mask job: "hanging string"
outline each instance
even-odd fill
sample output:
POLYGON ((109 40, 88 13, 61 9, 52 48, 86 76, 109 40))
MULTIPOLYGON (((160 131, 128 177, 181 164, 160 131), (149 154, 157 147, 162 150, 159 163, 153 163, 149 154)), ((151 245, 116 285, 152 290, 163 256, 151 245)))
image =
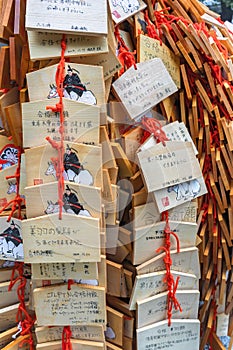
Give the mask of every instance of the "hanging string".
POLYGON ((20 187, 20 175, 21 155, 21 151, 18 147, 18 162, 15 174, 11 176, 6 176, 6 180, 13 179, 17 180, 16 181, 16 194, 13 200, 12 200, 8 202, 1 208, 0 213, 0 214, 5 210, 10 207, 11 207, 11 211, 8 217, 7 221, 9 222, 16 211, 18 210, 18 216, 17 214, 18 219, 22 219, 21 207, 24 206, 25 206, 25 199, 21 197, 19 193, 20 187))
POLYGON ((30 350, 33 350, 34 348, 33 338, 32 333, 32 328, 35 322, 35 318, 34 320, 29 314, 26 309, 25 300, 25 290, 27 282, 27 280, 24 276, 23 274, 24 270, 24 263, 19 262, 21 263, 16 263, 12 270, 11 280, 8 289, 9 293, 15 285, 19 282, 19 284, 17 288, 17 292, 19 303, 18 312, 17 310, 16 319, 16 323, 20 323, 22 330, 20 335, 24 336, 28 335, 28 338, 24 339, 20 345, 20 346, 24 343, 25 343, 29 344, 30 350), (15 278, 15 273, 17 272, 19 276, 15 278))
POLYGON ((166 222, 164 230, 165 236, 165 246, 163 246, 157 249, 156 252, 159 253, 164 250, 165 254, 164 261, 166 269, 166 275, 164 280, 167 284, 168 293, 167 300, 167 314, 168 324, 169 328, 171 326, 172 312, 173 308, 182 312, 182 309, 176 297, 176 292, 178 285, 179 281, 179 277, 177 277, 176 282, 171 272, 172 262, 170 251, 171 245, 171 235, 175 237, 177 246, 177 253, 181 252, 180 251, 180 246, 179 239, 175 232, 171 231, 169 223, 169 218, 168 211, 167 211, 162 214, 166 217, 166 222))
POLYGON ((50 110, 55 113, 59 113, 60 117, 60 125, 59 129, 60 137, 60 142, 53 141, 50 137, 46 137, 46 139, 52 146, 54 148, 58 151, 58 157, 53 160, 56 165, 56 172, 58 183, 58 193, 59 215, 59 219, 62 219, 63 198, 64 188, 64 180, 63 176, 64 170, 63 158, 64 154, 64 117, 63 94, 63 84, 64 78, 65 62, 65 58, 66 42, 64 34, 61 43, 61 58, 57 68, 55 80, 56 81, 57 91, 59 97, 59 101, 55 107, 51 106, 47 106, 46 110, 50 110))
POLYGON ((119 74, 121 75, 128 69, 133 65, 136 70, 137 68, 135 59, 136 51, 131 52, 125 43, 120 34, 118 26, 115 27, 115 31, 114 33, 118 43, 118 58, 122 66, 122 69, 121 69, 119 74))
POLYGON ((147 33, 150 38, 153 38, 160 41, 160 45, 162 45, 162 40, 158 34, 156 30, 156 29, 155 25, 151 22, 148 15, 148 11, 146 10, 145 9, 144 18, 144 19, 147 25, 146 26, 147 33))
POLYGON ((62 339, 62 350, 72 350, 72 346, 71 341, 72 334, 70 326, 67 326, 63 328, 62 339))

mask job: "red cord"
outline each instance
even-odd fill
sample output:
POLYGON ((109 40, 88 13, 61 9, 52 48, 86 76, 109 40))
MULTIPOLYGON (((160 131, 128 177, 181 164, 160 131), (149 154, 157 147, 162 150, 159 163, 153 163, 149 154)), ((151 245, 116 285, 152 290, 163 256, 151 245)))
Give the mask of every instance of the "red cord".
POLYGON ((27 282, 26 278, 23 275, 23 268, 24 264, 22 263, 16 263, 12 270, 11 280, 9 286, 8 291, 11 291, 14 286, 18 281, 20 283, 19 284, 17 288, 17 293, 19 301, 19 305, 16 317, 16 321, 17 323, 21 322, 22 330, 21 334, 22 336, 27 335, 29 335, 29 338, 23 340, 20 345, 21 347, 23 343, 25 343, 29 344, 31 350, 35 349, 34 348, 33 338, 32 333, 32 328, 35 322, 35 318, 34 320, 28 313, 26 309, 25 300, 25 289, 27 282), (15 272, 17 271, 19 276, 15 278, 15 272))
POLYGON ((158 142, 162 142, 164 146, 165 145, 165 141, 167 141, 169 140, 166 135, 164 131, 163 132, 162 127, 159 121, 155 119, 146 117, 143 117, 141 121, 142 127, 151 134, 153 134, 157 141, 158 142))
POLYGON ((115 28, 115 32, 114 33, 118 43, 119 47, 119 49, 118 58, 122 66, 122 69, 121 69, 119 74, 122 75, 125 71, 125 70, 130 68, 132 65, 136 70, 137 68, 135 59, 136 51, 131 52, 120 35, 119 29, 117 25, 115 28))
POLYGON ((47 109, 59 113, 60 117, 60 128, 59 126, 60 139, 61 141, 59 143, 54 141, 49 137, 45 138, 52 146, 54 148, 58 151, 58 156, 55 160, 57 165, 56 170, 57 177, 58 181, 58 193, 59 215, 59 219, 62 219, 63 198, 64 188, 64 180, 63 176, 64 168, 63 162, 64 150, 64 116, 63 93, 63 83, 64 79, 65 61, 65 57, 66 43, 65 36, 64 34, 61 43, 61 58, 57 68, 56 75, 56 82, 57 90, 59 97, 59 101, 55 107, 47 106, 47 109))
POLYGON ((72 346, 71 341, 72 334, 70 326, 67 326, 63 328, 62 339, 62 350, 72 350, 72 346))
POLYGON ((168 326, 171 326, 172 311, 174 306, 174 310, 178 310, 182 313, 182 309, 176 297, 176 292, 178 285, 179 281, 179 277, 177 277, 176 282, 171 272, 172 262, 170 251, 171 243, 170 238, 172 234, 175 237, 177 245, 177 253, 181 252, 180 251, 179 237, 170 229, 168 211, 166 211, 161 215, 166 217, 166 224, 164 229, 165 237, 165 246, 160 247, 155 251, 158 253, 162 251, 162 249, 165 253, 164 261, 166 268, 166 272, 165 281, 167 284, 168 289, 167 304, 167 310, 168 326))

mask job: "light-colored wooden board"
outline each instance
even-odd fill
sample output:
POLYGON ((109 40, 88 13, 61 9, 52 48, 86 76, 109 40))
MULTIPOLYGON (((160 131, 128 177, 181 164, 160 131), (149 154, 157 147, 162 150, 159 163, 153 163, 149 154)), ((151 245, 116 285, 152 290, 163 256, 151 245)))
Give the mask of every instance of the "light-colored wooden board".
MULTIPOLYGON (((27 186, 33 186, 33 185, 49 183, 56 181, 56 172, 52 163, 52 159, 58 156, 57 152, 48 142, 47 145, 35 147, 25 150, 26 167, 27 177, 27 186)), ((90 174, 93 186, 102 187, 102 152, 101 147, 91 145, 79 144, 70 142, 65 145, 65 154, 67 154, 68 145, 73 153, 71 153, 71 157, 77 162, 77 157, 84 170, 88 171, 88 173, 83 173, 84 174, 90 174), (74 152, 76 156, 73 155, 74 152)), ((68 175, 65 170, 64 177, 65 179, 68 176, 72 182, 72 180, 76 183, 89 183, 86 181, 87 177, 82 178, 78 176, 74 177, 72 172, 68 175)), ((82 172, 79 172, 79 176, 82 172)))
POLYGON ((18 328, 16 327, 12 327, 14 328, 11 328, 3 332, 1 332, 0 337, 0 345, 1 349, 12 341, 12 336, 16 334, 18 330, 18 328))
MULTIPOLYGON (((129 307, 130 310, 135 310, 137 301, 139 301, 165 291, 167 290, 167 285, 164 279, 166 273, 165 269, 160 271, 143 275, 137 276, 136 277, 132 293, 130 298, 129 307)), ((189 290, 198 289, 198 279, 195 275, 171 270, 171 271, 175 281, 178 276, 180 276, 178 287, 178 291, 180 289, 185 290, 189 290)))
MULTIPOLYGON (((93 326, 73 326, 71 327, 72 337, 74 339, 97 341, 103 342, 104 340, 104 330, 102 325, 97 325, 93 326)), ((55 327, 36 327, 35 331, 36 337, 38 343, 42 343, 56 341, 61 340, 62 338, 63 327, 53 326, 55 327)))
MULTIPOLYGON (((133 265, 137 265, 141 264, 154 257, 158 254, 157 250, 164 245, 165 234, 164 230, 166 223, 162 221, 157 223, 153 225, 146 226, 142 228, 136 229, 133 234, 134 236, 133 264, 133 265)), ((179 239, 180 244, 180 248, 186 248, 195 246, 197 229, 197 224, 193 223, 178 222, 174 221, 169 221, 171 231, 176 233, 179 239)), ((170 235, 171 245, 171 249, 177 249, 177 243, 175 237, 172 235, 170 235)))
MULTIPOLYGON (((49 142, 45 139, 49 136, 52 140, 57 141, 61 140, 58 132, 60 124, 59 117, 56 113, 47 110, 46 106, 54 106, 60 99, 54 99, 49 101, 47 100, 22 103, 23 142, 25 148, 45 145, 49 142)), ((65 134, 64 141, 68 143, 80 142, 92 144, 99 144, 99 131, 98 131, 100 120, 100 111, 98 107, 79 103, 68 99, 63 100, 64 105, 65 125, 65 134)))
POLYGON ((160 143, 145 150, 138 153, 138 159, 148 191, 151 192, 187 181, 195 179, 202 175, 198 161, 193 150, 192 144, 190 142, 172 141, 168 141, 164 145, 160 143), (150 170, 153 166, 153 172, 150 170))
MULTIPOLYGON (((15 198, 17 189, 16 186, 16 178, 6 179, 6 177, 15 175, 17 167, 17 165, 13 165, 11 166, 6 167, 0 171, 0 205, 1 208, 15 198)), ((14 158, 15 156, 15 160, 17 163, 17 153, 14 152, 17 151, 12 144, 8 146, 1 152, 1 154, 0 159, 8 161, 7 160, 6 155, 9 151, 14 158)), ((11 163, 7 162, 6 165, 11 165, 11 163)))
POLYGON ((10 342, 9 344, 2 348, 2 350, 18 350, 19 348, 19 347, 23 350, 29 350, 29 344, 26 342, 25 342, 29 337, 29 335, 23 335, 25 336, 20 336, 15 340, 10 342))
POLYGON ((164 64, 171 76, 177 87, 180 88, 181 84, 180 79, 180 72, 179 68, 180 64, 180 58, 174 55, 172 51, 163 43, 162 44, 157 40, 148 36, 139 35, 138 40, 138 44, 137 42, 139 53, 139 62, 143 62, 157 57, 158 58, 162 59, 164 64))
MULTIPOLYGON (((94 341, 90 341, 80 340, 71 339, 71 345, 73 350, 104 350, 105 348, 104 343, 94 341)), ((36 347, 36 349, 47 350, 62 350, 62 346, 61 341, 53 341, 55 342, 50 342, 38 344, 36 347)))
POLYGON ((58 214, 51 214, 31 219, 24 220, 22 224, 23 228, 24 250, 25 262, 36 263, 75 262, 96 262, 100 261, 100 235, 99 220, 94 218, 82 218, 72 214, 62 213, 62 220, 59 220, 58 214))
MULTIPOLYGON (((141 328, 157 322, 162 321, 166 319, 167 313, 167 301, 168 293, 167 291, 154 296, 137 302, 137 328, 141 328)), ((176 297, 182 309, 182 312, 178 309, 172 309, 172 317, 175 319, 198 319, 198 314, 199 300, 200 294, 198 290, 194 290, 188 291, 176 291, 176 297)))
POLYGON ((86 325, 105 324, 106 317, 105 288, 101 287, 94 287, 86 285, 73 284, 70 291, 67 289, 67 285, 63 285, 40 288, 34 290, 35 309, 37 317, 37 322, 39 326, 48 326, 53 325, 64 326, 68 324, 73 326, 78 325, 86 325))
MULTIPOLYGON (((8 290, 10 286, 10 279, 9 281, 0 283, 0 308, 3 308, 17 303, 18 302, 17 285, 16 283, 10 291, 8 290)), ((27 280, 27 283, 25 287, 25 299, 27 302, 29 295, 29 280, 27 280)))
POLYGON ((123 345, 124 322, 124 314, 121 313, 108 306, 107 307, 107 325, 105 334, 106 340, 118 346, 122 347, 123 345))
MULTIPOLYGON (((51 58, 60 58, 61 54, 61 44, 62 34, 56 33, 31 31, 27 31, 29 48, 30 52, 30 56, 31 60, 41 60, 51 58)), ((108 52, 107 38, 104 36, 100 36, 96 37, 92 36, 66 35, 66 45, 65 56, 73 57, 74 56, 82 56, 97 55, 108 52)))
MULTIPOLYGON (((199 280, 200 276, 200 271, 198 251, 197 247, 187 248, 181 249, 179 253, 177 253, 177 250, 171 250, 172 268, 173 270, 188 273, 194 274, 199 280)), ((137 273, 139 275, 156 272, 164 269, 165 265, 163 260, 165 256, 164 252, 136 267, 137 273)))
POLYGON ((137 330, 137 350, 145 350, 149 346, 153 346, 159 343, 161 347, 162 346, 170 347, 172 343, 173 350, 186 350, 188 347, 193 350, 199 350, 200 333, 200 322, 197 320, 179 320, 173 319, 171 328, 168 325, 167 320, 152 324, 152 325, 137 330), (178 330, 179 335, 177 334, 176 329, 178 330))
POLYGON ((67 33, 84 34, 82 35, 91 34, 100 35, 107 34, 107 4, 106 0, 100 0, 97 8, 95 1, 91 0, 87 3, 77 2, 68 5, 61 3, 57 6, 49 5, 46 3, 41 3, 39 0, 35 1, 30 0, 27 1, 26 14, 26 24, 25 22, 26 29, 67 33))
MULTIPOLYGON (((82 94, 81 99, 76 95, 70 96, 66 94, 68 98, 72 98, 79 102, 90 104, 96 104, 102 106, 105 102, 105 89, 103 75, 103 69, 102 67, 79 64, 76 64, 71 62, 65 64, 65 69, 64 76, 67 77, 69 65, 72 70, 72 75, 77 74, 82 84, 86 87, 87 91, 82 94)), ((57 64, 50 66, 27 74, 27 80, 29 96, 30 101, 43 100, 49 97, 47 95, 54 96, 54 92, 50 87, 51 83, 56 85, 55 76, 56 76, 57 64), (38 84, 40 87, 38 90, 38 84)), ((77 85, 77 80, 73 83, 73 85, 77 85)), ((52 98, 49 104, 53 102, 52 98)))
POLYGON ((0 310, 0 316, 1 320, 0 327, 0 331, 2 332, 6 330, 16 326, 17 324, 16 320, 16 316, 18 309, 19 305, 18 303, 4 308, 2 308, 0 310))
POLYGON ((155 58, 151 60, 137 64, 137 70, 133 66, 126 71, 122 76, 115 81, 112 85, 116 93, 131 117, 133 119, 141 115, 160 102, 178 90, 176 86, 160 58, 155 58))
MULTIPOLYGON (((66 181, 64 182, 63 205, 63 211, 71 214, 75 214, 79 216, 88 217, 101 218, 101 193, 100 189, 92 186, 84 186, 66 181)), ((26 211, 28 219, 37 217, 46 214, 50 214, 54 213, 59 212, 58 195, 58 184, 55 182, 52 183, 44 184, 25 188, 25 194, 27 206, 26 211)))
POLYGON ((39 279, 39 280, 62 279, 94 279, 98 279, 97 263, 92 263, 88 262, 84 263, 60 263, 42 263, 32 264, 32 272, 33 280, 39 279))

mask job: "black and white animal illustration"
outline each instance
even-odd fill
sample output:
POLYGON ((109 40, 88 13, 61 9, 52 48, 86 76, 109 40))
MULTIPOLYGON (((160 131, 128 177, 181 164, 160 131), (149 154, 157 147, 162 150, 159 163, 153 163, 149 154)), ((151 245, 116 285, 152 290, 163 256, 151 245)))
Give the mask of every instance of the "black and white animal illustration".
MULTIPOLYGON (((45 210, 45 214, 49 214, 58 213, 59 211, 59 203, 57 202, 47 201, 47 208, 45 210)), ((78 215, 87 217, 91 217, 91 215, 89 211, 85 209, 79 211, 78 215)), ((71 207, 67 207, 66 210, 63 206, 62 211, 62 212, 66 213, 75 214, 71 207)))
MULTIPOLYGON (((91 105, 96 105, 97 103, 96 97, 94 95, 90 90, 83 91, 82 95, 80 97, 75 91, 71 91, 69 94, 64 88, 63 93, 63 97, 73 100, 91 105)), ((50 84, 50 89, 49 93, 47 97, 48 99, 55 98, 59 97, 57 90, 57 88, 53 83, 51 86, 50 84)))
POLYGON ((176 200, 178 201, 182 199, 186 200, 186 199, 190 198, 195 198, 199 193, 201 189, 201 187, 199 181, 196 179, 193 180, 185 182, 172 186, 168 187, 167 191, 170 193, 170 192, 174 191, 176 194, 176 200))
POLYGON ((126 13, 131 13, 136 11, 139 10, 140 6, 140 4, 138 0, 112 0, 112 5, 115 7, 121 7, 125 14, 126 13))

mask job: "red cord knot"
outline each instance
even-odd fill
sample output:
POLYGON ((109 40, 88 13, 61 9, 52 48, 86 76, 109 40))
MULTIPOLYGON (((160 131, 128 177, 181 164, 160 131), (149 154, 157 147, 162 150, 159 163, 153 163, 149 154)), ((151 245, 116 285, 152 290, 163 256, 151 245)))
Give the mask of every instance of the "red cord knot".
POLYGON ((162 129, 162 126, 158 120, 151 118, 146 117, 144 116, 141 121, 143 128, 152 134, 153 134, 157 142, 162 142, 162 143, 165 147, 165 141, 169 141, 165 133, 162 129))
POLYGON ((75 284, 75 283, 73 279, 69 279, 68 282, 68 290, 71 290, 71 286, 75 284))

